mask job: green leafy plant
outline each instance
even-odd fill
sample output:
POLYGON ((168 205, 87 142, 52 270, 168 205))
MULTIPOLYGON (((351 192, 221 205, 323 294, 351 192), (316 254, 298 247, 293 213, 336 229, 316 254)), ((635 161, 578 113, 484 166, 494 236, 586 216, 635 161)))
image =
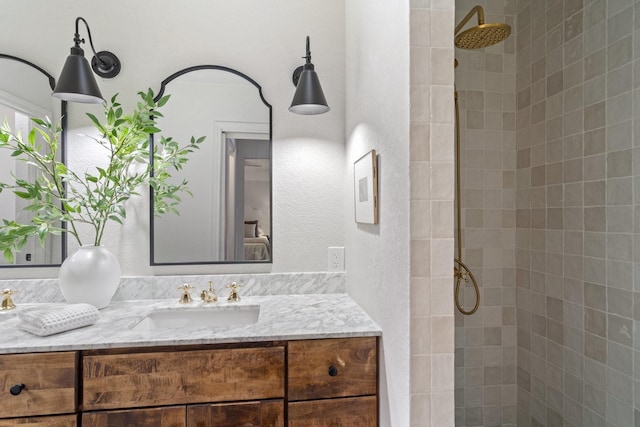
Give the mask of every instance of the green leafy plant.
POLYGON ((59 160, 60 139, 61 129, 48 119, 32 119, 35 126, 24 136, 11 130, 6 121, 0 129, 0 149, 12 150, 11 156, 36 168, 37 174, 33 183, 12 175, 15 181, 11 183, 0 183, 0 191, 11 191, 17 196, 28 201, 25 210, 34 214, 29 223, 21 224, 14 220, 3 219, 0 225, 0 249, 7 261, 13 262, 15 252, 19 251, 31 237, 37 237, 43 245, 48 235, 66 232, 74 237, 79 245, 83 244, 78 228, 79 224, 88 224, 94 233, 91 244, 100 245, 107 224, 112 221, 121 224, 126 216, 126 203, 142 185, 149 185, 153 190, 155 214, 159 215, 168 212, 177 212, 181 192, 189 193, 186 180, 176 184, 170 181, 171 173, 180 169, 187 163, 189 154, 196 150, 204 138, 192 138, 188 144, 182 146, 170 137, 161 137, 153 149, 153 165, 150 161, 149 135, 161 132, 156 126, 156 119, 163 116, 159 110, 168 100, 170 96, 165 96, 154 102, 154 93, 150 90, 138 93, 141 98, 131 115, 125 115, 116 95, 104 104, 105 116, 102 122, 92 114, 86 113, 101 136, 89 137, 103 148, 107 159, 106 166, 76 173, 59 160), (59 226, 62 222, 66 223, 66 229, 59 226))

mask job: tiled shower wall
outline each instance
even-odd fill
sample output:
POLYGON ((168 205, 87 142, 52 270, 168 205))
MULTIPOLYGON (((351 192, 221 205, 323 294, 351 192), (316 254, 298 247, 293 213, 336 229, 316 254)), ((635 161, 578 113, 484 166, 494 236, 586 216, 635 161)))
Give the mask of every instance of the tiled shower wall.
POLYGON ((518 426, 610 426, 627 427, 640 424, 640 337, 637 322, 640 318, 640 289, 638 263, 640 259, 640 160, 638 156, 640 101, 638 89, 640 85, 640 2, 624 0, 517 0, 517 154, 516 237, 518 426))
MULTIPOLYGON (((515 88, 516 82, 515 37, 511 36, 503 42, 482 50, 465 50, 456 48, 455 53, 459 64, 454 73, 460 107, 461 141, 461 213, 463 248, 462 259, 470 268, 480 287, 480 307, 475 314, 468 316, 455 312, 455 372, 456 426, 514 426, 516 422, 516 377, 515 254, 515 219, 516 101, 515 88)), ((515 1, 498 1, 456 0, 456 24, 476 5, 480 4, 484 9, 486 22, 505 22, 513 27, 515 19, 515 1)), ((474 307, 476 293, 468 283, 461 294, 460 300, 467 311, 474 307)), ((477 24, 477 16, 473 16, 466 28, 477 24)))
POLYGON ((453 257, 453 75, 451 68, 453 61, 453 2, 446 0, 412 0, 410 12, 410 163, 411 303, 411 427, 452 427, 454 423, 454 321, 451 288, 453 257))

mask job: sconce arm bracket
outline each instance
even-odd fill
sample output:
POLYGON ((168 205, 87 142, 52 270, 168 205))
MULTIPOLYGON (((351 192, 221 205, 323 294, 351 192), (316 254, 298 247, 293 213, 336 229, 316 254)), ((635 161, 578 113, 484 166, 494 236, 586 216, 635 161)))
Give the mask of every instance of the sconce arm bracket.
POLYGON ((306 38, 306 55, 301 58, 306 59, 306 62, 304 66, 300 66, 295 69, 292 76, 292 79, 294 86, 297 86, 300 76, 304 70, 314 70, 314 66, 311 62, 310 41, 310 38, 308 35, 306 38))
POLYGON ((298 66, 294 71, 292 77, 292 79, 294 86, 297 86, 301 74, 303 70, 303 66, 298 66))
POLYGON ((93 71, 99 76, 105 78, 112 78, 118 75, 121 69, 121 64, 117 56, 111 52, 105 51, 96 52, 93 43, 89 26, 86 20, 81 17, 77 17, 75 23, 75 32, 74 39, 75 47, 80 49, 80 43, 85 43, 85 39, 80 38, 79 29, 79 24, 81 20, 83 22, 88 33, 89 43, 94 56, 92 57, 91 64, 93 71))

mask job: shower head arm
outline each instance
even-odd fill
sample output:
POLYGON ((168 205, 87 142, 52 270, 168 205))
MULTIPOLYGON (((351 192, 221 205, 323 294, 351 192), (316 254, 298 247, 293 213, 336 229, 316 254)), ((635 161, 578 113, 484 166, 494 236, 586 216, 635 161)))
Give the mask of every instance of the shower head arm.
POLYGON ((476 12, 478 16, 478 25, 483 25, 485 21, 484 16, 484 12, 481 6, 478 5, 471 9, 471 10, 455 28, 454 35, 456 35, 472 17, 476 12))

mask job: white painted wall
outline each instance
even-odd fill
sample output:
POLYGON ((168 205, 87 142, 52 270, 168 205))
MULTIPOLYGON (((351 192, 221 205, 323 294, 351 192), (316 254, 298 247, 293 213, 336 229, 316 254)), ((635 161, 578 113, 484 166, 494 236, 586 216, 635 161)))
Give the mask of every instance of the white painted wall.
MULTIPOLYGON (((265 97, 273 106, 274 262, 272 266, 215 266, 150 268, 148 256, 148 202, 146 198, 135 201, 125 226, 112 226, 104 243, 119 257, 124 275, 247 271, 297 272, 302 271, 325 271, 327 267, 327 246, 343 246, 344 236, 342 228, 334 226, 344 218, 344 28, 344 0, 266 0, 194 0, 187 2, 160 0, 116 0, 108 2, 93 0, 13 0, 3 2, 3 15, 12 17, 3 21, 3 33, 21 36, 0 38, 0 52, 29 58, 57 76, 73 43, 74 21, 77 16, 83 16, 90 25, 96 49, 114 51, 124 64, 121 74, 114 79, 99 81, 104 97, 119 93, 125 109, 137 100, 136 92, 151 87, 157 91, 162 80, 179 69, 198 64, 226 65, 245 73, 262 85, 265 97), (306 35, 311 37, 313 60, 332 110, 321 116, 300 116, 287 112, 294 90, 291 80, 292 71, 303 63, 306 35)), ((100 113, 100 107, 72 104, 69 108, 70 128, 69 139, 78 141, 76 134, 87 124, 83 114, 87 111, 100 113)), ((56 277, 57 269, 0 271, 0 278, 56 277)), ((86 32, 81 25, 81 36, 86 38, 86 32)))
POLYGON ((409 12, 409 1, 367 0, 347 0, 346 5, 346 156, 347 184, 345 198, 345 252, 348 292, 383 329, 382 347, 380 417, 382 426, 404 427, 409 425, 410 406, 409 309, 409 12), (364 225, 354 223, 353 190, 353 162, 373 148, 378 152, 380 216, 379 225, 364 225))

